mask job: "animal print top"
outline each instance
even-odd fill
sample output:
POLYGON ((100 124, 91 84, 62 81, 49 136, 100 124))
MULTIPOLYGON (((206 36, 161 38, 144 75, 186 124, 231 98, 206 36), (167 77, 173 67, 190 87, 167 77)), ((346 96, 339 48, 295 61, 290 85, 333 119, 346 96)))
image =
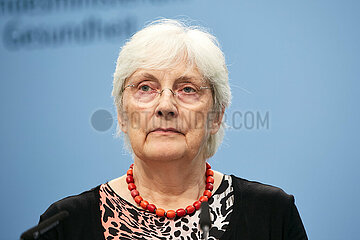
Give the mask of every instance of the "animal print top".
MULTIPOLYGON (((100 186, 100 204, 101 218, 104 235, 106 240, 121 239, 140 239, 144 240, 153 239, 202 239, 203 235, 199 225, 199 210, 193 214, 171 220, 163 217, 159 217, 154 214, 139 208, 128 202, 115 193, 113 189, 107 183, 100 186)), ((209 201, 212 224, 209 234, 209 240, 219 239, 225 231, 229 223, 231 214, 233 209, 234 196, 231 177, 225 174, 220 185, 209 201)))

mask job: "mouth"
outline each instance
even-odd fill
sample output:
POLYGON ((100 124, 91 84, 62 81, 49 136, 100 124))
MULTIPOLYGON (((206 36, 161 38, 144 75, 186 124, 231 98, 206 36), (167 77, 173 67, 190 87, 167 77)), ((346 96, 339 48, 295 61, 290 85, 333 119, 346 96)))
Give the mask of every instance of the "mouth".
POLYGON ((183 133, 174 128, 158 128, 153 130, 149 133, 167 134, 165 135, 170 134, 183 134, 183 133))

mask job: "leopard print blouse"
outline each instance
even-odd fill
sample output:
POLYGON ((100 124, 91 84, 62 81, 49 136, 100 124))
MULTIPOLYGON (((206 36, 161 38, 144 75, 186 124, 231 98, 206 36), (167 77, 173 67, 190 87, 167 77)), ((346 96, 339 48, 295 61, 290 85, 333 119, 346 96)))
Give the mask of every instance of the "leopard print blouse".
MULTIPOLYGON (((143 240, 154 239, 202 239, 203 235, 199 225, 199 215, 200 211, 196 211, 194 214, 176 218, 171 220, 164 217, 159 217, 154 214, 139 208, 128 202, 115 193, 108 183, 100 185, 100 204, 101 218, 104 235, 106 240, 125 239, 139 239, 143 240)), ((228 226, 233 208, 234 196, 231 177, 225 174, 220 185, 209 201, 210 211, 212 222, 212 226, 210 230, 208 239, 211 240, 219 239, 223 234, 228 226)))

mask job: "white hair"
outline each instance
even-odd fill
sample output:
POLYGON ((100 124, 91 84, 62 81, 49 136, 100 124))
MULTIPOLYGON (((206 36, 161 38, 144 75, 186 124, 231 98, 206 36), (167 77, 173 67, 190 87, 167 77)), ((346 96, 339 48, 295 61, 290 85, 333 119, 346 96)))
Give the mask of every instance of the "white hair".
MULTIPOLYGON (((208 80, 212 87, 213 91, 213 111, 218 114, 230 105, 231 99, 231 93, 228 81, 228 71, 225 63, 225 59, 218 42, 214 36, 197 26, 188 26, 183 22, 177 20, 165 19, 161 19, 153 22, 132 36, 130 40, 122 47, 117 60, 116 69, 114 74, 112 95, 114 98, 114 104, 118 112, 122 113, 122 95, 125 82, 137 69, 165 69, 175 67, 182 62, 186 62, 187 66, 191 68, 195 66, 203 77, 208 80)), ((206 158, 213 156, 223 140, 226 123, 222 122, 220 128, 216 134, 209 136, 205 145, 204 153, 206 158)), ((125 133, 124 140, 125 145, 131 153, 132 151, 128 137, 125 133)), ((121 136, 121 128, 118 122, 116 133, 116 137, 121 136)))

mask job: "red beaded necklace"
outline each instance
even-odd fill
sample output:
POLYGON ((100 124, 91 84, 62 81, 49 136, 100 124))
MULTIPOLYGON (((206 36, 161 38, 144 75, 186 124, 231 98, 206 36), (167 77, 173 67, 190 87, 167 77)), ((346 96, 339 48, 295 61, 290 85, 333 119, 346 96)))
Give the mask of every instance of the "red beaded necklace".
POLYGON ((128 189, 130 190, 132 196, 137 204, 141 206, 144 209, 156 214, 157 216, 162 217, 166 217, 170 219, 174 219, 176 217, 182 217, 188 214, 189 215, 193 213, 201 207, 201 203, 208 201, 212 194, 211 191, 213 190, 214 176, 213 178, 214 173, 210 165, 206 161, 206 187, 202 197, 200 197, 198 201, 196 201, 191 205, 188 206, 184 209, 181 208, 175 211, 173 210, 168 210, 166 213, 165 210, 161 208, 157 208, 154 204, 149 204, 149 202, 144 200, 136 189, 136 185, 134 183, 133 172, 133 168, 134 164, 131 165, 127 173, 126 181, 128 185, 128 189))

